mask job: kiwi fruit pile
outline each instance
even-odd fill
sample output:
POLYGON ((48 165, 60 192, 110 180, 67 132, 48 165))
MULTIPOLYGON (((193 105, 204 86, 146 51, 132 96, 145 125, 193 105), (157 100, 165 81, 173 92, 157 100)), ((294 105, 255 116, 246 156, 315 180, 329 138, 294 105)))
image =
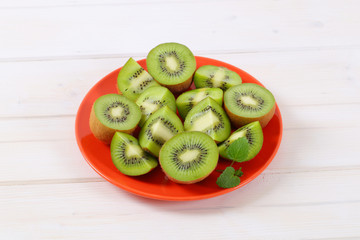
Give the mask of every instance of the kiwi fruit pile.
POLYGON ((130 58, 120 70, 117 79, 117 93, 110 93, 102 96, 95 100, 92 107, 89 119, 90 130, 97 139, 110 146, 110 155, 115 167, 123 174, 130 176, 136 176, 147 174, 160 165, 165 175, 172 181, 183 184, 190 184, 198 182, 204 179, 214 171, 219 161, 219 156, 223 159, 230 159, 227 150, 232 143, 240 138, 246 138, 249 145, 248 156, 241 161, 248 161, 254 158, 261 150, 263 143, 263 129, 273 117, 276 105, 275 100, 271 92, 259 85, 251 83, 242 83, 242 79, 237 73, 222 66, 216 66, 208 65, 197 67, 196 59, 189 48, 179 43, 163 43, 152 49, 146 57, 146 68, 138 64, 134 59, 130 58), (193 82, 196 89, 189 89, 193 82))

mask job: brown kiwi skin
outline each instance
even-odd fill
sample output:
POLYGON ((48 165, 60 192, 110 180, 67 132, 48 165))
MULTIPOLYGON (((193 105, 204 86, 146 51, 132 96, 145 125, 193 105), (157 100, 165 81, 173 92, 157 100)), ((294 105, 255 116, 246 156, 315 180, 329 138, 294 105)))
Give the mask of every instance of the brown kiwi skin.
POLYGON ((233 114, 226 106, 224 103, 224 107, 227 114, 232 124, 235 128, 239 128, 245 125, 255 121, 259 121, 262 128, 265 128, 270 120, 271 120, 275 112, 276 106, 276 104, 275 103, 273 107, 266 115, 259 117, 255 118, 251 118, 243 117, 233 114))
POLYGON ((92 133, 93 133, 95 137, 106 144, 110 144, 113 137, 116 131, 132 134, 135 130, 137 126, 137 124, 134 128, 127 130, 118 130, 112 129, 104 125, 100 122, 96 116, 93 104, 91 111, 89 121, 90 129, 92 133))
POLYGON ((188 89, 192 83, 193 78, 193 74, 190 78, 183 82, 179 83, 175 85, 165 85, 157 81, 159 84, 163 86, 168 88, 172 93, 177 94, 181 93, 188 89))

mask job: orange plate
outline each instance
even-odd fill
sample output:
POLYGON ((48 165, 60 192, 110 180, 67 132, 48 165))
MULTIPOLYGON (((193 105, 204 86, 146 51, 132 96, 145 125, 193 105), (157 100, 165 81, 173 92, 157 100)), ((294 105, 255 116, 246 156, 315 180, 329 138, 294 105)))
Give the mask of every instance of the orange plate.
MULTIPOLYGON (((220 173, 215 171, 207 178, 199 183, 188 185, 177 184, 169 180, 163 173, 160 167, 145 175, 137 177, 131 177, 124 175, 117 170, 113 164, 111 159, 109 147, 96 139, 92 134, 89 127, 89 117, 91 108, 94 101, 99 97, 105 94, 113 93, 117 93, 117 78, 120 68, 105 76, 87 93, 78 110, 75 125, 75 132, 79 148, 86 160, 93 169, 104 178, 113 184, 127 191, 144 197, 163 200, 177 201, 196 200, 209 198, 221 195, 235 190, 245 185, 257 177, 270 163, 276 154, 280 144, 282 136, 282 121, 280 112, 277 105, 275 115, 269 123, 263 130, 264 134, 264 143, 262 149, 256 157, 249 162, 233 164, 236 168, 241 166, 244 174, 241 178, 241 182, 239 186, 229 189, 223 189, 217 186, 216 180, 220 173)), ((211 59, 202 57, 196 57, 197 67, 205 65, 210 65, 223 66, 233 71, 237 72, 245 83, 253 83, 263 85, 249 74, 242 70, 226 63, 211 59)), ((224 169, 231 164, 229 161, 220 159, 217 169, 224 169)), ((146 59, 137 62, 146 70, 146 59)), ((190 87, 193 89, 194 85, 190 87)))

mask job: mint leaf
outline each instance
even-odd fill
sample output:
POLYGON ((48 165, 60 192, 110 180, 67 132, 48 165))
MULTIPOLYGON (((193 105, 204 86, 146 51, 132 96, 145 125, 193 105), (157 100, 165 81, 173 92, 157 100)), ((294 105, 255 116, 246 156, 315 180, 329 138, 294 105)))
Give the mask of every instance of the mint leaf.
POLYGON ((246 161, 248 154, 249 149, 249 145, 247 139, 244 137, 240 137, 242 138, 239 138, 230 144, 226 151, 226 154, 229 159, 237 162, 241 162, 246 161))
POLYGON ((235 171, 234 175, 240 177, 244 174, 243 173, 241 169, 241 166, 239 169, 235 171))
POLYGON ((240 178, 237 176, 235 176, 235 169, 232 167, 227 167, 223 172, 218 178, 216 182, 219 187, 224 188, 230 188, 238 186, 240 183, 240 178))

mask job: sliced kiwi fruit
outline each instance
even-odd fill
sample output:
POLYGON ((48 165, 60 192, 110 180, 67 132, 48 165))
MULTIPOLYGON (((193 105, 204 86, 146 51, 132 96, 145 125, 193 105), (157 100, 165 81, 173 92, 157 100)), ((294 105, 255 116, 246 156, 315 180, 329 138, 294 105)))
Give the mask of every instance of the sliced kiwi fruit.
POLYGON ((210 87, 211 88, 216 87, 220 88, 225 91, 226 90, 231 87, 242 83, 242 80, 240 76, 235 72, 228 69, 224 67, 220 67, 211 65, 205 65, 199 68, 198 68, 194 75, 194 83, 197 89, 198 88, 210 87))
POLYGON ((113 136, 116 131, 123 132, 131 134, 135 129, 140 121, 141 115, 141 111, 139 107, 133 102, 124 96, 116 94, 109 94, 99 97, 94 103, 90 115, 89 124, 92 132, 96 138, 108 144, 110 144, 113 136))
POLYGON ((222 158, 229 159, 226 151, 227 149, 230 145, 232 143, 236 140, 242 137, 246 138, 249 144, 248 157, 243 161, 247 161, 252 159, 258 154, 262 147, 263 143, 263 135, 262 128, 258 120, 254 122, 250 123, 238 129, 234 132, 231 135, 228 139, 219 145, 219 152, 222 158))
POLYGON ((142 112, 142 116, 140 122, 139 121, 139 126, 143 126, 145 122, 150 116, 152 114, 156 111, 164 106, 168 106, 172 111, 176 112, 176 107, 175 98, 174 96, 167 88, 159 86, 160 87, 153 87, 149 88, 142 93, 136 101, 136 103, 140 108, 142 112))
POLYGON ((157 157, 159 156, 160 149, 165 142, 177 134, 184 131, 182 122, 176 114, 167 106, 165 106, 158 110, 150 116, 143 126, 139 134, 139 142, 142 148, 146 151, 157 157))
POLYGON ((119 92, 133 101, 137 99, 140 94, 148 88, 155 86, 160 86, 147 71, 143 68, 131 57, 122 68, 119 73, 117 81, 117 85, 119 92))
POLYGON ((148 71, 154 78, 158 82, 162 85, 167 87, 171 91, 174 93, 182 92, 188 88, 191 84, 193 75, 195 71, 196 67, 196 63, 195 58, 193 54, 190 49, 183 45, 178 43, 165 43, 157 46, 150 51, 146 59, 148 71))
POLYGON ((224 94, 224 103, 225 109, 234 127, 238 128, 247 124, 258 120, 263 128, 266 126, 273 116, 275 111, 275 101, 274 97, 270 91, 259 85, 251 83, 245 83, 229 88, 224 94))
POLYGON ((190 110, 185 118, 184 127, 186 131, 196 131, 203 132, 207 134, 212 137, 214 141, 218 143, 224 141, 230 136, 231 132, 231 125, 228 117, 222 107, 214 100, 210 96, 201 101, 194 107, 190 110))
POLYGON ((116 132, 113 137, 111 143, 110 147, 111 155, 112 160, 116 168, 121 172, 126 175, 133 176, 137 176, 145 174, 149 172, 153 169, 158 165, 158 161, 153 157, 149 154, 144 151, 140 146, 136 138, 126 133, 116 132))
POLYGON ((221 106, 222 106, 223 100, 223 91, 219 88, 202 88, 200 89, 196 89, 188 91, 183 93, 177 98, 176 103, 177 108, 182 119, 185 119, 186 116, 191 109, 198 103, 202 100, 207 97, 211 97, 213 99, 221 106))
POLYGON ((214 141, 206 134, 199 132, 184 132, 177 135, 166 142, 161 149, 160 154, 159 161, 163 171, 171 180, 178 183, 189 184, 201 181, 213 172, 217 165, 219 156, 218 149, 214 141))

